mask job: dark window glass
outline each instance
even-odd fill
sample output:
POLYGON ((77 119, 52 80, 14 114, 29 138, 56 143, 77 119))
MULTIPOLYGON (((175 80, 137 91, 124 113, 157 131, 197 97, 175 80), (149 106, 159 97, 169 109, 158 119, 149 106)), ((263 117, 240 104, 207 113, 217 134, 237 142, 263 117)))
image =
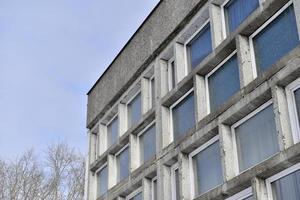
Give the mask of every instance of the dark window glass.
POLYGON ((155 155, 156 151, 156 136, 155 125, 154 125, 149 128, 140 136, 140 140, 139 145, 140 143, 141 157, 141 161, 142 163, 149 160, 155 155))
POLYGON ((204 58, 212 52, 212 48, 211 33, 210 26, 211 25, 207 24, 188 45, 190 58, 190 64, 192 69, 196 67, 204 58))
POLYGON ((155 80, 153 77, 150 82, 152 83, 150 83, 151 85, 151 103, 152 109, 155 105, 155 80))
POLYGON ((276 128, 275 123, 275 118, 272 105, 270 105, 237 127, 235 129, 237 148, 238 153, 239 167, 240 171, 242 171, 253 166, 258 163, 266 159, 272 155, 279 151, 276 128))
POLYGON ((217 141, 193 157, 194 170, 195 174, 195 190, 197 195, 201 194, 215 187, 223 182, 223 179, 221 163, 221 157, 220 153, 219 142, 217 141))
POLYGON ((176 194, 176 200, 180 200, 179 185, 179 169, 176 169, 175 172, 175 184, 176 192, 175 190, 176 194))
POLYGON ((222 105, 240 89, 239 70, 238 65, 237 56, 236 54, 232 57, 211 75, 208 78, 209 95, 210 101, 210 108, 211 112, 215 111, 219 107, 222 105))
POLYGON ((172 109, 173 124, 173 128, 174 140, 175 140, 186 133, 187 131, 195 125, 195 116, 194 109, 195 111, 194 104, 194 93, 192 92, 180 102, 172 109))
POLYGON ((300 123, 300 88, 294 91, 296 106, 298 119, 299 125, 300 123))
POLYGON ((139 94, 135 96, 133 100, 128 104, 128 125, 129 127, 136 123, 140 121, 141 117, 141 95, 139 92, 139 94))
POLYGON ((108 144, 111 145, 117 142, 119 133, 117 132, 119 132, 118 117, 115 117, 110 123, 107 127, 108 133, 108 137, 109 141, 108 144))
POLYGON ((158 199, 157 194, 157 180, 154 180, 153 183, 153 194, 152 192, 153 196, 153 200, 157 200, 158 199))
POLYGON ((227 31, 231 32, 235 31, 238 26, 256 9, 259 5, 259 0, 230 0, 224 7, 225 15, 228 29, 230 29, 227 31))
POLYGON ((244 199, 242 200, 253 200, 253 196, 250 196, 244 199))
POLYGON ((129 147, 125 148, 120 154, 117 155, 117 160, 118 172, 117 176, 119 181, 120 181, 128 177, 129 175, 129 147))
POLYGON ((274 20, 265 28, 253 38, 253 42, 256 61, 257 71, 258 75, 259 74, 270 67, 283 57, 286 54, 296 47, 299 43, 299 37, 298 35, 293 5, 291 5, 284 11, 274 20))
POLYGON ((107 192, 108 188, 108 171, 107 167, 105 167, 101 169, 97 174, 98 180, 97 182, 98 186, 97 193, 97 197, 99 197, 103 195, 107 192))
POLYGON ((272 188, 273 196, 274 200, 299 200, 300 198, 300 170, 297 171, 286 176, 272 183, 272 188))

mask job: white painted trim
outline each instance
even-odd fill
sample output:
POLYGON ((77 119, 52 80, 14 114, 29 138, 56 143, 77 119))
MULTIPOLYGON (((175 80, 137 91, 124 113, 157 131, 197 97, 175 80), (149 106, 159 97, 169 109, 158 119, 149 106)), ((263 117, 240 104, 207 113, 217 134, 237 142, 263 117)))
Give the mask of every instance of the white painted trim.
POLYGON ((170 106, 169 110, 170 116, 169 115, 170 121, 170 134, 171 142, 174 141, 174 137, 173 133, 174 135, 173 126, 173 108, 176 106, 190 94, 194 91, 194 88, 192 88, 187 92, 174 103, 170 106))
POLYGON ((226 199, 227 200, 242 200, 251 196, 252 194, 252 188, 250 187, 246 189, 226 199))
MULTIPOLYGON (((243 171, 240 172, 239 168, 239 164, 237 148, 236 136, 235 129, 236 128, 244 123, 248 120, 253 117, 260 112, 265 109, 269 106, 273 104, 273 101, 271 100, 267 101, 267 102, 260 106, 249 114, 231 126, 231 130, 233 142, 233 146, 234 158, 236 162, 235 166, 235 170, 236 174, 239 174, 243 172, 243 171)), ((244 171, 247 170, 246 168, 244 171)), ((261 162, 263 162, 262 160, 261 162)))
POLYGON ((126 195, 126 200, 130 200, 139 194, 142 193, 143 189, 142 191, 142 187, 141 187, 137 189, 131 193, 127 196, 126 195))
POLYGON ((213 74, 220 68, 230 59, 235 55, 237 54, 237 50, 235 50, 226 58, 212 70, 206 75, 205 76, 205 89, 206 93, 205 91, 207 101, 206 102, 207 110, 207 114, 209 114, 211 110, 210 107, 210 103, 209 88, 208 81, 209 77, 213 74))
POLYGON ((168 73, 168 90, 171 91, 173 89, 172 84, 173 80, 172 73, 173 72, 172 67, 172 62, 174 62, 175 78, 174 76, 175 80, 174 81, 176 86, 177 82, 176 77, 176 67, 177 69, 176 64, 175 57, 173 57, 169 59, 167 63, 168 73))
MULTIPOLYGON (((155 200, 154 197, 155 193, 154 195, 154 182, 156 181, 157 183, 157 177, 153 177, 155 178, 152 178, 151 183, 151 200, 155 200)), ((157 193, 157 195, 158 195, 158 194, 157 193)))
POLYGON ((176 189, 176 177, 175 172, 177 169, 179 174, 179 165, 180 164, 176 163, 172 165, 170 169, 171 171, 171 198, 172 200, 176 200, 176 196, 179 189, 178 187, 177 190, 176 189))
POLYGON ((277 180, 278 180, 296 171, 300 169, 300 163, 297 164, 292 166, 283 171, 279 172, 281 173, 276 174, 273 176, 267 179, 266 180, 266 185, 267 189, 268 197, 269 200, 273 200, 272 184, 271 186, 271 184, 277 180))
MULTIPOLYGON (((286 87, 286 94, 288 106, 289 113, 291 124, 294 143, 296 143, 300 142, 300 130, 299 117, 297 111, 297 107, 294 92, 298 89, 300 88, 300 78, 297 79, 286 87)), ((299 104, 298 106, 300 106, 299 104)))
POLYGON ((191 190, 191 197, 194 198, 196 197, 195 190, 195 174, 193 164, 193 157, 198 154, 202 151, 206 150, 205 149, 218 141, 219 141, 219 135, 217 135, 205 143, 189 154, 189 163, 190 169, 189 167, 190 172, 190 176, 191 190))
POLYGON ((253 76, 254 78, 257 77, 257 68, 255 54, 253 40, 253 38, 257 35, 273 21, 285 10, 292 4, 292 1, 290 1, 287 3, 278 11, 270 18, 261 26, 252 34, 250 35, 249 39, 250 49, 250 53, 253 72, 253 76))
MULTIPOLYGON (((94 184, 94 189, 96 198, 98 198, 98 184, 99 186, 98 179, 98 173, 103 169, 106 167, 108 167, 107 161, 106 163, 105 163, 95 171, 95 176, 96 180, 95 183, 97 184, 94 184)), ((107 189, 108 187, 108 179, 107 181, 107 189)))

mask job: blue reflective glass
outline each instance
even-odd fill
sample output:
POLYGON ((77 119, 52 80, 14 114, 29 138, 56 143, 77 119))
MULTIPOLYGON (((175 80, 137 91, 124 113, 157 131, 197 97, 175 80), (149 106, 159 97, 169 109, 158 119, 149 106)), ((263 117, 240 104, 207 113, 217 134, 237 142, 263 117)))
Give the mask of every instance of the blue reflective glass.
POLYGON ((196 175, 195 179, 196 187, 196 194, 198 195, 203 193, 215 187, 223 182, 222 168, 221 163, 221 157, 220 153, 219 142, 216 142, 211 145, 193 157, 194 166, 194 170, 196 175))
POLYGON ((129 175, 129 161, 130 163, 129 156, 129 147, 128 147, 120 153, 117 157, 118 171, 118 180, 120 181, 128 177, 129 175))
POLYGON ((144 132, 140 137, 140 149, 142 153, 141 154, 141 162, 144 162, 149 160, 155 155, 156 151, 156 136, 155 125, 153 125, 144 132))
POLYGON ((108 135, 108 140, 109 138, 108 144, 111 145, 112 145, 117 142, 118 138, 119 127, 118 124, 118 117, 115 117, 110 123, 107 127, 108 135))
POLYGON ((108 188, 108 171, 107 167, 105 167, 99 171, 97 175, 98 175, 98 182, 97 197, 99 197, 103 195, 107 192, 108 188))
POLYGON ((139 92, 139 94, 135 96, 133 100, 128 104, 128 125, 129 127, 138 122, 141 118, 141 95, 139 92))
POLYGON ((235 31, 238 26, 256 9, 259 5, 259 0, 230 0, 224 7, 225 15, 227 24, 229 31, 230 32, 231 32, 235 31))
POLYGON ((204 58, 212 52, 212 48, 211 33, 210 26, 209 24, 205 26, 189 44, 188 47, 189 47, 190 63, 192 69, 196 67, 204 58))
POLYGON ((208 78, 209 95, 210 101, 210 108, 211 112, 215 111, 216 109, 222 105, 240 89, 239 70, 238 65, 237 56, 236 54, 233 56, 219 68, 211 75, 208 78))
POLYGON ((172 109, 173 124, 173 128, 174 140, 178 139, 179 137, 183 135, 191 128, 195 125, 195 116, 194 109, 195 111, 194 102, 194 93, 192 92, 180 102, 172 109))
POLYGON ((274 20, 265 28, 260 32, 253 38, 253 43, 256 61, 257 71, 258 74, 267 69, 277 62, 279 60, 286 54, 296 47, 299 43, 299 39, 294 11, 293 4, 285 10, 274 20))

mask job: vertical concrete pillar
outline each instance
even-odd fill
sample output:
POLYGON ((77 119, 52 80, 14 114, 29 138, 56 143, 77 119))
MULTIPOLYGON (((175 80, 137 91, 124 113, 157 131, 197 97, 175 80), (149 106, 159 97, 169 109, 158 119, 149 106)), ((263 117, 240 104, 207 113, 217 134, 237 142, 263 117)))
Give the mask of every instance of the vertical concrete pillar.
POLYGON ((276 129, 277 129, 280 148, 280 150, 284 150, 293 145, 293 138, 290 123, 291 125, 290 121, 288 107, 286 96, 284 88, 283 88, 279 86, 272 87, 273 106, 275 115, 276 129))
POLYGON ((142 77, 141 82, 141 95, 142 101, 141 99, 142 107, 142 114, 144 114, 149 110, 151 109, 151 104, 150 91, 151 93, 150 88, 149 79, 144 77, 142 77))
POLYGON ((162 106, 161 105, 162 122, 161 120, 162 126, 161 124, 162 141, 162 148, 166 147, 167 146, 172 142, 173 138, 172 134, 171 133, 170 121, 170 109, 168 107, 162 106))
POLYGON ((237 54, 239 66, 239 70, 240 82, 241 88, 245 86, 249 83, 254 79, 256 75, 254 74, 255 70, 253 68, 253 64, 252 66, 250 47, 248 37, 240 35, 239 34, 236 38, 237 54))
POLYGON ((124 134, 126 131, 128 127, 127 118, 127 109, 125 104, 121 103, 118 105, 119 121, 119 134, 120 136, 124 134))
POLYGON ((159 161, 158 160, 157 174, 158 180, 157 185, 158 183, 158 191, 157 191, 159 195, 158 196, 158 200, 172 200, 171 195, 171 174, 170 167, 164 165, 159 161))
POLYGON ((130 137, 130 149, 129 147, 130 151, 130 170, 131 172, 138 168, 140 165, 140 153, 138 137, 135 135, 131 134, 130 137))
POLYGON ((151 184, 151 180, 147 178, 144 178, 142 183, 143 193, 143 200, 153 200, 151 199, 152 197, 152 193, 151 184))
POLYGON ((189 166, 189 158, 187 154, 179 153, 179 173, 180 187, 180 191, 179 191, 181 199, 182 199, 186 200, 191 199, 191 189, 192 185, 191 187, 190 175, 190 167, 192 166, 189 166))
POLYGON ((157 81, 157 86, 160 86, 158 91, 159 91, 159 95, 162 97, 167 94, 168 90, 169 92, 168 74, 168 65, 167 61, 160 59, 156 61, 158 70, 157 69, 158 75, 159 76, 156 76, 158 80, 157 81))
POLYGON ((99 145, 98 152, 99 152, 99 156, 103 154, 107 149, 108 145, 108 140, 107 129, 106 125, 104 125, 100 123, 99 126, 99 142, 98 140, 99 145))
POLYGON ((222 165, 223 169, 223 173, 224 181, 227 181, 231 179, 238 173, 237 162, 234 155, 236 153, 234 148, 233 147, 233 140, 230 126, 224 125, 225 124, 220 124, 218 128, 220 141, 221 155, 222 165))
POLYGON ((117 166, 116 159, 114 155, 109 154, 107 159, 108 175, 108 189, 112 188, 115 184, 116 186, 117 180, 117 166))
POLYGON ((294 7, 294 11, 295 13, 297 26, 298 30, 299 37, 300 39, 300 0, 293 0, 294 7))
POLYGON ((266 186, 265 181, 266 180, 264 180, 256 177, 252 179, 252 186, 253 196, 255 200, 266 200, 268 199, 266 186))
POLYGON ((177 83, 181 81, 187 74, 187 65, 185 53, 185 49, 184 45, 179 43, 175 43, 174 48, 175 46, 175 64, 176 68, 175 75, 175 82, 177 83))
POLYGON ((90 134, 90 163, 92 163, 96 160, 96 156, 97 142, 97 135, 92 133, 91 131, 90 134))
POLYGON ((195 96, 196 112, 195 111, 196 117, 196 121, 200 121, 203 118, 208 114, 207 105, 206 90, 205 83, 205 79, 203 76, 195 75, 194 80, 194 92, 195 96))
POLYGON ((212 3, 209 6, 210 21, 212 38, 212 44, 213 48, 215 48, 222 42, 225 37, 226 30, 223 30, 222 18, 221 9, 219 5, 216 5, 212 3))

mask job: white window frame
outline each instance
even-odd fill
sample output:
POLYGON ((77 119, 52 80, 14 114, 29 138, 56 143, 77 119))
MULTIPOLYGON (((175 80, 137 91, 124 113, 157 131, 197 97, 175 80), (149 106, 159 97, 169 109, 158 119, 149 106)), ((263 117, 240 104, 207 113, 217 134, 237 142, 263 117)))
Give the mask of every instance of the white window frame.
MULTIPOLYGON (((182 101, 190 94, 194 91, 194 88, 192 88, 187 92, 174 103, 170 106, 169 110, 170 116, 170 136, 171 140, 169 141, 173 142, 174 140, 173 122, 173 108, 175 107, 182 101)), ((196 106, 194 105, 193 105, 194 107, 196 106)))
MULTIPOLYGON (((185 70, 186 74, 191 71, 193 70, 191 66, 190 67, 190 62, 188 54, 188 47, 190 43, 198 34, 199 33, 201 32, 206 25, 210 24, 210 32, 212 33, 211 25, 210 22, 210 18, 208 18, 198 30, 194 33, 193 34, 184 44, 184 49, 185 65, 186 65, 185 70)), ((213 43, 212 45, 212 50, 213 48, 213 43)))
POLYGON ((176 191, 176 177, 175 172, 177 169, 179 174, 179 166, 178 161, 177 163, 173 164, 170 169, 171 171, 171 198, 172 200, 176 200, 176 196, 178 191, 177 190, 181 189, 179 188, 178 187, 176 191))
MULTIPOLYGON (((108 166, 107 162, 103 164, 100 168, 96 170, 95 175, 96 173, 96 179, 95 190, 95 194, 96 198, 98 198, 105 194, 105 193, 100 196, 98 196, 98 184, 99 186, 98 178, 98 174, 103 168, 108 167, 108 166)), ((107 189, 108 187, 108 179, 107 181, 107 189)), ((107 194, 108 189, 106 192, 107 194)))
MULTIPOLYGON (((155 100, 153 103, 153 99, 152 88, 153 90, 152 85, 152 80, 154 80, 154 83, 156 87, 155 77, 154 73, 149 79, 149 98, 150 96, 149 100, 150 104, 150 108, 154 108, 155 106, 155 100)), ((155 91, 156 91, 154 86, 154 101, 155 99, 155 91)))
POLYGON ((251 34, 249 38, 250 52, 252 67, 253 77, 256 78, 258 76, 257 71, 256 59, 255 54, 253 40, 253 38, 257 35, 264 29, 273 21, 293 3, 294 2, 290 1, 287 3, 279 10, 270 18, 261 26, 252 34, 251 34))
MULTIPOLYGON (((157 179, 158 181, 157 177, 153 177, 155 178, 152 178, 151 183, 151 200, 154 200, 154 194, 155 196, 154 191, 154 182, 156 181, 158 184, 157 179)), ((157 188, 158 188, 158 187, 157 186, 157 188)))
POLYGON ((237 50, 235 50, 219 64, 212 70, 206 75, 205 76, 205 85, 206 97, 207 101, 206 102, 207 110, 207 114, 211 113, 210 104, 209 87, 208 80, 210 76, 211 76, 220 68, 230 59, 235 55, 237 54, 237 50))
MULTIPOLYGON (((106 124, 106 128, 107 140, 111 142, 109 138, 110 138, 109 134, 110 134, 108 130, 108 126, 110 126, 112 122, 113 122, 115 118, 119 116, 118 113, 118 111, 106 124)), ((119 125, 120 127, 119 118, 118 120, 118 131, 117 140, 120 136, 120 132, 119 128, 120 130, 119 125)), ((109 144, 107 141, 107 149, 112 145, 114 144, 109 144)))
POLYGON ((126 196, 125 200, 130 200, 140 193, 142 193, 143 192, 142 187, 141 187, 137 189, 131 193, 127 196, 126 196))
MULTIPOLYGON (((219 141, 219 135, 217 135, 205 143, 189 154, 190 173, 191 190, 191 194, 192 198, 194 198, 196 197, 195 190, 195 173, 193 167, 193 157, 195 156, 206 149, 207 148, 216 142, 219 141)), ((219 186, 220 185, 218 185, 207 191, 207 192, 219 186)))
MULTIPOLYGON (((129 126, 129 108, 128 108, 130 103, 131 103, 136 96, 140 95, 142 96, 141 92, 142 93, 141 89, 140 89, 133 95, 132 96, 126 103, 126 115, 127 123, 126 121, 127 126, 127 130, 131 128, 133 124, 130 124, 129 126)), ((143 115, 142 112, 142 106, 143 102, 141 98, 141 109, 140 107, 141 111, 141 115, 143 115)))
POLYGON ((266 180, 266 184, 268 196, 268 200, 273 200, 272 186, 271 184, 276 181, 290 174, 291 174, 300 169, 300 163, 297 164, 290 167, 285 170, 281 171, 280 173, 276 174, 273 176, 267 179, 266 180))
POLYGON ((293 82, 289 84, 286 88, 286 92, 288 107, 291 124, 293 140, 294 140, 294 143, 296 143, 300 142, 300 131, 299 117, 297 111, 297 107, 294 92, 298 89, 300 89, 300 77, 293 82))
MULTIPOLYGON (((142 163, 141 156, 142 150, 140 148, 140 136, 142 136, 151 126, 155 124, 155 120, 153 121, 148 125, 140 132, 138 133, 137 138, 137 143, 139 151, 139 157, 138 155, 139 159, 138 157, 139 161, 139 164, 140 166, 145 162, 144 159, 142 163)), ((155 134, 156 136, 156 131, 155 134)))
POLYGON ((168 73, 168 90, 170 91, 175 88, 172 87, 172 82, 174 81, 175 85, 173 86, 175 87, 177 83, 176 77, 177 77, 176 67, 177 69, 176 64, 175 57, 173 57, 169 59, 167 63, 168 73), (175 81, 174 79, 173 81, 172 72, 173 74, 172 66, 172 62, 174 62, 174 71, 175 69, 174 73, 175 77, 174 75, 175 81))
MULTIPOLYGON (((128 143, 123 147, 114 155, 116 163, 116 168, 117 172, 116 176, 117 180, 117 183, 121 181, 122 181, 119 176, 120 176, 119 171, 120 170, 119 167, 117 157, 128 147, 130 147, 129 143, 128 143)), ((128 160, 129 164, 129 175, 130 173, 130 166, 131 168, 130 163, 130 155, 131 157, 130 152, 129 150, 129 162, 128 160)))
POLYGON ((246 189, 226 199, 227 200, 244 200, 244 199, 249 197, 253 195, 252 190, 252 188, 250 187, 246 189))
MULTIPOLYGON (((236 122, 236 123, 231 126, 231 130, 233 142, 233 148, 235 164, 235 171, 237 175, 249 169, 246 169, 242 171, 239 170, 239 165, 238 152, 236 138, 235 128, 236 128, 244 123, 253 117, 254 117, 263 110, 269 106, 273 104, 273 103, 272 99, 271 99, 260 106, 250 113, 240 120, 236 122)), ((268 158, 265 159, 256 164, 257 166, 260 162, 261 163, 268 159, 268 158)))

